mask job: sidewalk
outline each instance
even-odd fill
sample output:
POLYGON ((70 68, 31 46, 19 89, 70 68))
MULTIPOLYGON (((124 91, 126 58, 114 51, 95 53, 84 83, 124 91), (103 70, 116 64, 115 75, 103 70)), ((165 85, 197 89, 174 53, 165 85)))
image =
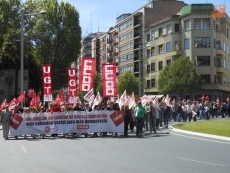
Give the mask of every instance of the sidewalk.
MULTIPOLYGON (((226 137, 222 136, 214 135, 202 133, 189 131, 185 130, 178 129, 172 126, 175 124, 177 124, 177 122, 172 122, 174 123, 170 123, 171 132, 172 131, 182 133, 192 135, 203 137, 214 139, 228 141, 230 142, 230 137, 226 137)), ((223 119, 221 118, 214 118, 217 119, 223 119)))
POLYGON ((192 135, 203 137, 215 139, 221 140, 228 141, 230 142, 230 138, 228 137, 226 137, 214 135, 201 133, 188 131, 174 128, 175 127, 170 127, 172 129, 171 131, 182 133, 192 135))

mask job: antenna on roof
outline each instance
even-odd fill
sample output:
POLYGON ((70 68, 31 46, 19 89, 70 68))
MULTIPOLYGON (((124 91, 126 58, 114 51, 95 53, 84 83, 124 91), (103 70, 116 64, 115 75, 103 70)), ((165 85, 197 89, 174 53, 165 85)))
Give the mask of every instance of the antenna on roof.
POLYGON ((92 32, 92 8, 91 10, 91 34, 92 32))
POLYGON ((99 32, 99 18, 98 20, 98 34, 99 32))

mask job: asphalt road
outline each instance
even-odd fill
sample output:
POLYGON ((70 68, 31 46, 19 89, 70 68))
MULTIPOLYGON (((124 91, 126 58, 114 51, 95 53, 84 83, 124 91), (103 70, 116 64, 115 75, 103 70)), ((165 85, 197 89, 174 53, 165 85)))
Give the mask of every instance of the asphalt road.
POLYGON ((116 136, 100 137, 96 138, 80 136, 76 138, 55 138, 50 137, 43 139, 38 138, 34 139, 30 138, 26 139, 20 138, 16 140, 12 138, 8 140, 3 140, 2 134, 0 140, 0 172, 3 173, 77 173, 153 173, 214 173, 230 173, 230 142, 215 140, 177 133, 167 130, 160 130, 156 135, 147 133, 137 137, 133 134, 126 138, 121 135, 116 136))

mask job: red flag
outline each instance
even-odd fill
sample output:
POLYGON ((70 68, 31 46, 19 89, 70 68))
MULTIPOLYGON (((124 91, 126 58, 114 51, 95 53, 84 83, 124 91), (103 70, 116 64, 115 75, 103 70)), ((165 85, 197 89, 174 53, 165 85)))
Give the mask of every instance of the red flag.
POLYGON ((36 107, 39 107, 41 105, 40 98, 40 93, 38 91, 36 98, 36 107))
POLYGON ((3 110, 6 105, 7 104, 6 99, 4 99, 0 106, 0 110, 3 110))
POLYGON ((54 104, 58 104, 56 105, 60 106, 61 102, 65 102, 66 100, 64 94, 64 90, 63 87, 57 95, 54 101, 54 104))
POLYGON ((207 95, 205 98, 205 100, 209 100, 209 96, 207 95))
POLYGON ((203 95, 201 98, 202 102, 203 101, 205 100, 205 96, 203 95))
POLYGON ((16 100, 16 103, 19 104, 20 102, 24 102, 25 100, 25 91, 22 93, 21 94, 16 100))
POLYGON ((37 107, 37 98, 36 93, 35 93, 32 98, 30 102, 30 106, 37 107))
POLYGON ((16 101, 15 97, 8 105, 9 106, 9 110, 10 110, 14 109, 17 104, 16 101))

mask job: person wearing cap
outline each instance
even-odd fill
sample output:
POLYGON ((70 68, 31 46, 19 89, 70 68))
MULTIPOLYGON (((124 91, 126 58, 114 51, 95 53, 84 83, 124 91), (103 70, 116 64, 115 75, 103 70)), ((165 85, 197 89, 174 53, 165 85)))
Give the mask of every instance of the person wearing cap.
POLYGON ((142 107, 142 103, 139 101, 137 106, 135 107, 134 114, 136 118, 136 135, 141 134, 142 132, 142 128, 144 127, 142 127, 144 119, 144 116, 146 112, 146 109, 143 105, 142 107))
POLYGON ((12 115, 12 111, 9 110, 9 106, 7 105, 6 105, 4 110, 2 110, 1 115, 0 123, 2 124, 3 136, 5 139, 8 139, 8 137, 10 126, 10 120, 12 115))

